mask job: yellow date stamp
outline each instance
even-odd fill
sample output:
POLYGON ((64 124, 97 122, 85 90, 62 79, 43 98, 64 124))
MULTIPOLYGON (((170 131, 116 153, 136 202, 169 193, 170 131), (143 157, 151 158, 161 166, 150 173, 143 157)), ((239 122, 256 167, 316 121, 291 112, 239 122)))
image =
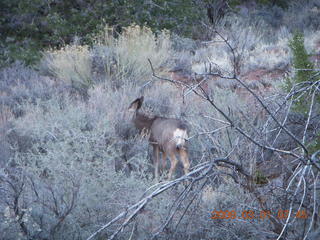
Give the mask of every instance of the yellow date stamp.
MULTIPOLYGON (((255 219, 264 220, 270 218, 271 216, 284 220, 288 218, 289 216, 290 211, 281 209, 280 210, 272 212, 271 210, 260 210, 262 211, 246 210, 242 211, 239 215, 235 210, 224 210, 226 211, 220 210, 215 210, 211 212, 211 214, 210 218, 213 219, 234 219, 251 220, 255 219)), ((291 211, 290 217, 293 217, 299 219, 307 219, 308 217, 307 211, 303 209, 301 209, 295 212, 291 211)))

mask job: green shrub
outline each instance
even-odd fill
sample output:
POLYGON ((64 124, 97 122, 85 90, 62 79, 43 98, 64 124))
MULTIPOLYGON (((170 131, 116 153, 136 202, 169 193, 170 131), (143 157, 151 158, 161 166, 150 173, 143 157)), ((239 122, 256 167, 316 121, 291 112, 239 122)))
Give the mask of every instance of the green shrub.
MULTIPOLYGON (((293 56, 293 66, 295 70, 294 78, 290 79, 287 79, 285 85, 285 90, 290 91, 294 85, 308 81, 316 81, 317 79, 313 77, 315 75, 314 66, 309 60, 309 56, 305 48, 304 43, 304 37, 303 33, 299 32, 295 32, 292 39, 289 43, 289 46, 292 52, 293 56)), ((303 97, 295 96, 295 104, 294 109, 299 112, 306 114, 308 110, 308 108, 310 101, 310 97, 303 97)))
MULTIPOLYGON (((293 37, 289 44, 293 54, 293 66, 296 71, 293 79, 287 78, 285 84, 285 88, 288 92, 292 90, 295 84, 302 83, 308 81, 315 82, 319 80, 319 74, 316 74, 313 63, 309 60, 309 56, 305 48, 304 43, 304 35, 300 32, 296 32, 293 37)), ((303 92, 306 94, 299 94, 293 97, 295 101, 294 100, 293 110, 297 112, 301 113, 307 116, 309 113, 311 105, 311 99, 313 95, 313 90, 310 94, 303 92)), ((311 152, 315 151, 320 148, 320 143, 318 139, 319 137, 319 133, 315 141, 308 143, 308 147, 311 152)), ((318 90, 314 90, 315 98, 315 104, 312 108, 319 108, 318 104, 320 103, 320 95, 318 90)))
POLYGON ((292 51, 293 55, 293 65, 296 70, 297 71, 293 80, 296 83, 300 83, 306 81, 307 81, 311 78, 314 73, 315 72, 309 71, 299 71, 299 69, 307 69, 311 70, 315 67, 313 65, 308 58, 309 56, 305 48, 304 43, 304 37, 303 33, 299 32, 295 32, 292 39, 289 43, 289 46, 292 51))

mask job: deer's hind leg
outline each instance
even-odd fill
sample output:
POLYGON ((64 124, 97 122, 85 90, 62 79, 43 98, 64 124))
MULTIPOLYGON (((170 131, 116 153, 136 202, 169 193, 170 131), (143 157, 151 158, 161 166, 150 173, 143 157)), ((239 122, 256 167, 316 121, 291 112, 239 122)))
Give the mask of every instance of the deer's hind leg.
POLYGON ((153 159, 155 171, 155 175, 156 181, 159 181, 159 146, 157 145, 153 145, 153 159))
POLYGON ((172 175, 176 168, 178 161, 176 157, 174 152, 170 152, 170 164, 171 164, 168 177, 168 180, 171 180, 172 179, 172 175))
POLYGON ((186 149, 182 148, 180 148, 179 151, 180 159, 183 165, 184 169, 184 173, 187 174, 189 173, 190 163, 186 149))
POLYGON ((162 151, 162 172, 164 172, 166 167, 166 165, 167 153, 164 151, 162 151))

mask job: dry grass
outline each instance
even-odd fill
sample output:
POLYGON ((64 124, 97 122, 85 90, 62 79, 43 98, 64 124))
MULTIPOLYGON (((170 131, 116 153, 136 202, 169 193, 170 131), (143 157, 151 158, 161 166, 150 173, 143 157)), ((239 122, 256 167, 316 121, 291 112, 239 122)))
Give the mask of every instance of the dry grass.
POLYGON ((211 64, 213 68, 219 70, 223 69, 225 73, 226 72, 231 72, 232 70, 232 65, 230 61, 230 54, 228 53, 226 45, 222 43, 220 38, 217 38, 213 39, 211 44, 200 49, 196 51, 193 62, 195 63, 192 67, 192 71, 193 71, 200 74, 208 71, 208 65, 211 64))
MULTIPOLYGON (((237 63, 237 74, 243 74, 258 69, 272 70, 279 69, 283 70, 287 67, 291 60, 291 56, 288 45, 288 41, 291 35, 285 27, 281 28, 275 32, 273 38, 278 39, 270 42, 266 41, 263 41, 261 30, 253 27, 249 27, 239 23, 230 29, 230 31, 222 31, 221 33, 229 42, 234 49, 237 63)), ((214 37, 208 45, 197 50, 193 60, 192 70, 198 74, 209 72, 209 65, 211 65, 211 69, 213 72, 217 70, 226 75, 229 75, 233 70, 231 55, 230 50, 220 37, 214 37)))
POLYGON ((163 31, 156 35, 148 27, 130 26, 123 29, 123 33, 115 37, 114 30, 107 27, 95 40, 96 43, 91 50, 88 46, 69 45, 59 50, 53 50, 45 52, 41 65, 42 70, 50 73, 60 80, 78 90, 84 89, 86 92, 93 84, 98 79, 106 82, 111 81, 114 86, 119 87, 127 83, 142 83, 150 79, 151 71, 148 61, 149 58, 153 63, 155 69, 160 70, 164 67, 171 55, 172 51, 170 36, 169 32, 163 31))
POLYGON ((151 76, 151 70, 147 60, 150 59, 156 69, 163 67, 170 57, 171 51, 171 44, 169 32, 165 31, 160 32, 157 36, 152 32, 150 28, 132 25, 124 29, 122 34, 115 38, 113 30, 107 27, 103 33, 97 40, 97 44, 109 48, 109 54, 104 56, 106 68, 109 75, 115 75, 119 78, 128 78, 137 81, 143 80, 151 76))
POLYGON ((244 61, 244 65, 243 70, 244 73, 255 70, 260 69, 270 70, 285 69, 289 65, 291 57, 290 51, 288 46, 282 41, 278 43, 270 45, 266 44, 261 44, 253 51, 252 51, 244 61))
POLYGON ((91 72, 92 64, 90 52, 88 46, 83 46, 71 45, 63 48, 59 50, 54 50, 44 53, 42 64, 42 68, 46 69, 48 71, 60 80, 65 82, 67 84, 72 86, 76 88, 87 87, 91 85, 92 81, 91 76, 91 72))

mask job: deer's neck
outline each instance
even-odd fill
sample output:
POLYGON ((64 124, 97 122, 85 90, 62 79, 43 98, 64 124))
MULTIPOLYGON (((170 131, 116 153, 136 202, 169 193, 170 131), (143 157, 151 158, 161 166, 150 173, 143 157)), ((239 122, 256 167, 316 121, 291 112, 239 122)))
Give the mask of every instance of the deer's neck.
POLYGON ((135 126, 140 130, 141 130, 145 129, 150 130, 151 126, 156 118, 157 117, 148 117, 147 115, 137 112, 136 112, 134 117, 133 120, 135 126))

